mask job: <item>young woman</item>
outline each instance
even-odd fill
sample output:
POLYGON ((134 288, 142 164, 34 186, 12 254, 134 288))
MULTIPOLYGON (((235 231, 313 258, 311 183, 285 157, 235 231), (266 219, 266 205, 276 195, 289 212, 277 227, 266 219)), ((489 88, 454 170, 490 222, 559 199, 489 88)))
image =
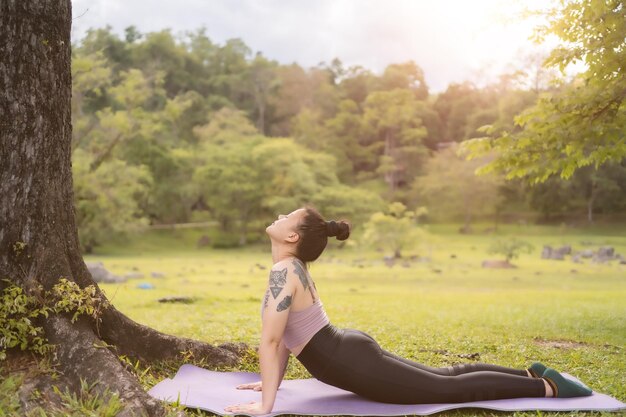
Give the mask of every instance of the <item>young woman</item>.
POLYGON ((338 328, 331 324, 325 312, 314 282, 307 270, 306 263, 316 260, 325 249, 329 235, 343 241, 350 235, 350 225, 345 222, 325 221, 315 209, 307 206, 280 217, 265 229, 271 240, 273 265, 261 307, 262 331, 259 352, 262 382, 238 385, 237 389, 253 389, 262 392, 262 401, 225 407, 224 411, 257 415, 270 413, 273 407, 277 391, 285 372, 290 353, 294 355, 314 377, 323 382, 379 402, 403 404, 432 403, 451 403, 524 397, 570 397, 591 395, 592 391, 587 387, 567 379, 555 370, 536 362, 527 369, 517 369, 482 363, 468 363, 439 368, 431 367, 398 356, 384 349, 369 335, 359 330, 338 328))

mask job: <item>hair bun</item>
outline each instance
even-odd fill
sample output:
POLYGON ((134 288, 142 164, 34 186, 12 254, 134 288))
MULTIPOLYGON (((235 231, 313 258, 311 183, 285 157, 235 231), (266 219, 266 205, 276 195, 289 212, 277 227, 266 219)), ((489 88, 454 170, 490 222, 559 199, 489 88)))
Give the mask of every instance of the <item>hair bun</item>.
POLYGON ((326 222, 327 228, 327 236, 331 237, 335 237, 339 240, 345 240, 349 237, 350 233, 350 228, 349 224, 343 221, 336 222, 332 220, 326 222))

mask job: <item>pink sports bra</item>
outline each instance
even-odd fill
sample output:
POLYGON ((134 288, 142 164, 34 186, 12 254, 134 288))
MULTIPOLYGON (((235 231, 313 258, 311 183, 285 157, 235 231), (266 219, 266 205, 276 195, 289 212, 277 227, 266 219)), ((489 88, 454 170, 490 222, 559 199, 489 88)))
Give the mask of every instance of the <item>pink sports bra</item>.
MULTIPOLYGON (((291 350, 293 348, 309 340, 323 327, 330 322, 330 321, 323 307, 323 303, 318 299, 312 305, 301 311, 289 311, 289 314, 283 336, 283 341, 286 347, 291 350)), ((261 317, 263 317, 263 302, 261 308, 261 317)))

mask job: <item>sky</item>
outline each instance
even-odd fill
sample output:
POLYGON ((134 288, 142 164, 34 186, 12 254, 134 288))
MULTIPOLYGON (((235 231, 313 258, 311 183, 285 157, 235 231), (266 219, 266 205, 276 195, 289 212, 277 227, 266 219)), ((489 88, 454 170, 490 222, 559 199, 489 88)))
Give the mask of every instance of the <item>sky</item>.
POLYGON ((297 63, 307 68, 338 57, 345 66, 359 65, 380 74, 388 64, 413 60, 424 70, 426 81, 431 92, 442 92, 450 83, 469 80, 481 85, 494 80, 497 75, 519 66, 522 56, 547 47, 534 44, 529 38, 538 21, 521 18, 520 12, 525 8, 547 7, 552 0, 314 0, 73 0, 72 43, 81 40, 89 28, 103 28, 108 24, 121 38, 126 27, 133 25, 142 33, 170 28, 173 34, 196 30, 203 26, 212 41, 221 44, 232 38, 240 38, 255 52, 260 51, 266 57, 284 64, 297 63))

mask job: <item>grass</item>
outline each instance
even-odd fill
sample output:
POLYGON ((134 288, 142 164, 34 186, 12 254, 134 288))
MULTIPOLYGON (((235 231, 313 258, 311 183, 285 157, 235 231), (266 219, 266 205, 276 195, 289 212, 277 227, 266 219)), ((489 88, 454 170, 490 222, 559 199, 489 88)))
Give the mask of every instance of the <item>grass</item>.
MULTIPOLYGON (((428 261, 400 261, 390 268, 382 261, 383 253, 351 246, 340 249, 333 244, 310 269, 331 322, 337 326, 363 330, 373 336, 383 348, 404 357, 433 366, 444 366, 474 361, 457 355, 479 353, 478 361, 525 369, 533 360, 574 375, 595 390, 626 401, 626 266, 614 261, 608 264, 582 263, 540 259, 541 246, 569 244, 576 250, 612 245, 618 253, 626 255, 626 228, 617 226, 583 230, 544 226, 501 226, 497 235, 461 235, 456 232, 458 225, 434 225, 429 228, 434 236, 428 241, 404 251, 405 259, 411 256, 428 257, 428 261), (480 268, 481 260, 498 258, 485 252, 492 240, 514 235, 535 244, 534 252, 512 262, 519 268, 504 270, 480 268)), ((258 345, 261 327, 260 306, 271 262, 268 244, 235 250, 213 250, 209 248, 196 248, 194 244, 202 231, 181 230, 156 232, 103 246, 97 254, 86 256, 85 261, 99 260, 113 273, 142 272, 146 277, 119 284, 100 284, 116 307, 137 321, 168 333, 218 343, 229 341, 258 345), (156 299, 169 295, 192 296, 198 298, 194 304, 160 304, 156 299), (156 288, 147 291, 137 288, 139 282, 151 282, 156 288), (165 278, 151 278, 152 271, 164 273, 165 278)), ((135 368, 146 388, 173 374, 179 364, 159 365, 146 369, 137 364, 135 368)), ((302 365, 292 358, 286 375, 286 379, 311 377, 302 365)), ((499 415, 504 413, 478 409, 463 409, 445 413, 449 415, 499 415)), ((238 369, 259 373, 258 357, 251 355, 238 369)), ((614 413, 572 412, 567 415, 618 415, 614 413)), ((505 415, 525 416, 545 414, 541 412, 514 412, 505 415)), ((207 413, 189 411, 190 415, 212 415, 207 413)), ((359 242, 359 233, 355 230, 354 241, 359 242)))

